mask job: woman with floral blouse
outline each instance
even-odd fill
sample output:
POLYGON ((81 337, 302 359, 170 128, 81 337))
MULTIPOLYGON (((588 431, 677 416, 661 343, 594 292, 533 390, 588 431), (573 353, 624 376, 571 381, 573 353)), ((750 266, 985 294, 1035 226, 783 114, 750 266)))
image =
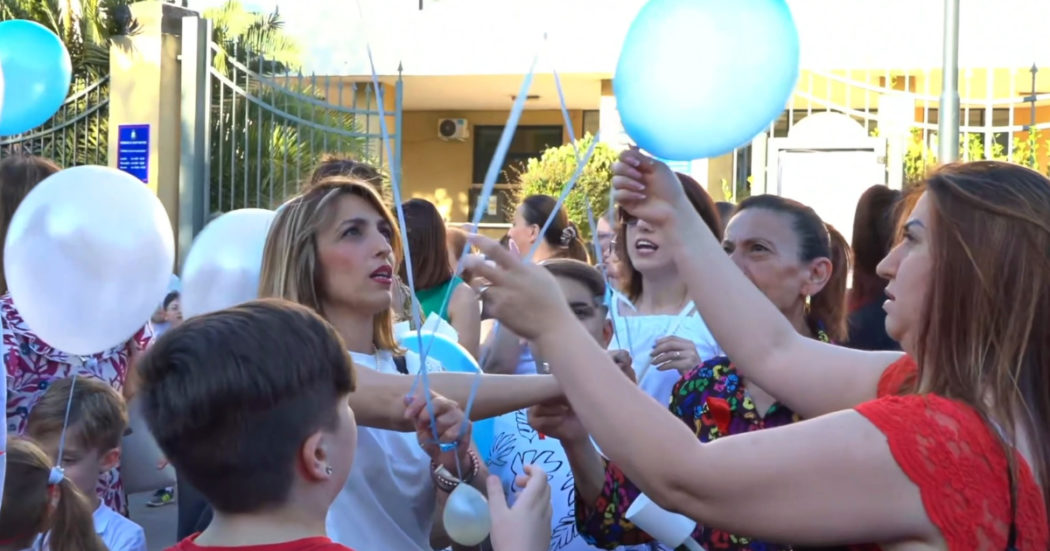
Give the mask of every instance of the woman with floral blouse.
MULTIPOLYGON (((750 198, 741 203, 725 230, 724 249, 747 276, 770 299, 802 335, 823 341, 840 340, 847 334, 845 292, 849 261, 849 248, 842 237, 819 218, 811 208, 778 196, 764 195, 750 198)), ((576 475, 577 497, 577 529, 593 545, 610 549, 622 545, 636 545, 652 541, 650 536, 625 519, 626 511, 641 492, 614 463, 605 462, 594 449, 585 431, 567 407, 544 405, 532 409, 529 420, 538 431, 561 439, 576 475)), ((740 378, 729 359, 723 356, 711 359, 690 370, 673 386, 669 409, 692 429, 703 443, 724 436, 790 424, 800 417, 755 385, 740 378)), ((755 541, 742 536, 698 525, 693 538, 708 550, 788 550, 794 547, 755 541)))

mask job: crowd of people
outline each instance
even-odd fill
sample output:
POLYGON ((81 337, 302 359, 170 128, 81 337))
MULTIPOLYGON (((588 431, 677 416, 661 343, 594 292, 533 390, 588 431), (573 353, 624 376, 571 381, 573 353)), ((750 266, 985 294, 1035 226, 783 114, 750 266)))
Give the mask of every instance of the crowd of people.
MULTIPOLYGON (((707 550, 878 549, 1037 550, 1049 547, 1046 487, 1050 464, 1050 180, 1026 167, 991 161, 945 164, 909 194, 874 185, 857 204, 852 244, 808 206, 773 194, 750 197, 735 205, 714 202, 699 183, 634 150, 627 150, 612 169, 616 208, 596 220, 594 248, 552 196, 524 196, 502 242, 447 223, 435 205, 417 197, 401 205, 406 225, 399 226, 377 170, 353 159, 326 158, 297 194, 282 203, 266 236, 257 301, 182 321, 177 288, 164 297, 154 318, 124 344, 85 358, 52 349, 24 324, 6 287, 0 299, 7 380, 8 469, 0 512, 0 550, 145 550, 145 533, 129 518, 120 476, 121 439, 128 427, 128 401, 135 396, 156 441, 178 473, 179 551, 237 548, 247 551, 461 549, 443 525, 448 497, 461 484, 488 494, 492 535, 481 547, 498 551, 671 550, 631 520, 629 510, 644 497, 695 522, 691 539, 707 550), (423 319, 440 318, 484 374, 456 373, 399 345, 397 323, 410 320, 415 302, 423 319), (478 450, 466 412, 475 420, 495 417, 492 449, 478 450), (424 396, 415 381, 424 370, 433 396, 424 396)), ((23 196, 59 167, 46 159, 15 154, 0 163, 0 238, 23 196)), ((174 499, 168 487, 153 496, 158 505, 174 499)))

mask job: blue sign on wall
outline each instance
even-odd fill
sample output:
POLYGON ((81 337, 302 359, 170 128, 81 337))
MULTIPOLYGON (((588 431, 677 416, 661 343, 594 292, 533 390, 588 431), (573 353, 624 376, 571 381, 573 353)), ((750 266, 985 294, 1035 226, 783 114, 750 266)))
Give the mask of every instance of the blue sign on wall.
POLYGON ((138 178, 144 183, 148 183, 150 139, 150 126, 146 124, 137 124, 135 125, 119 125, 118 130, 117 159, 118 169, 138 178))

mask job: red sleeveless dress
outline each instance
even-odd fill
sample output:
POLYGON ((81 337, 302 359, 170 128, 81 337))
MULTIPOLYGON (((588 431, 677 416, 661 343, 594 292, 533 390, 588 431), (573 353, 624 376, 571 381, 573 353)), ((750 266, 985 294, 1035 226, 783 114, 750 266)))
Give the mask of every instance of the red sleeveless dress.
MULTIPOLYGON (((951 551, 1002 551, 1006 548, 1011 520, 1007 459, 996 435, 983 421, 977 412, 965 404, 934 395, 896 395, 916 376, 917 366, 909 356, 888 367, 879 383, 877 399, 857 406, 856 410, 876 426, 886 437, 895 460, 911 481, 919 487, 926 513, 945 539, 951 551)), ((1050 546, 1045 505, 1040 488, 1025 459, 1017 453, 1018 475, 1016 479, 1018 494, 1015 521, 1017 529, 1016 548, 1021 551, 1045 551, 1050 546)))

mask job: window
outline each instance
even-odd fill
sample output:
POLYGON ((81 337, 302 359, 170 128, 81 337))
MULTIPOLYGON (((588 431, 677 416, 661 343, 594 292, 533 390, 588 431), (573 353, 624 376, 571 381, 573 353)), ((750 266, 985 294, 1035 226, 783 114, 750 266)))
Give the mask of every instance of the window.
MULTIPOLYGON (((559 126, 518 126, 514 135, 496 183, 504 184, 515 181, 517 173, 521 171, 529 158, 540 156, 546 148, 563 145, 563 127, 559 126)), ((504 126, 474 126, 473 182, 477 184, 482 183, 495 152, 504 126)))
POLYGON ((588 134, 593 136, 597 134, 600 128, 600 110, 584 110, 582 113, 582 127, 583 125, 581 136, 588 134))

